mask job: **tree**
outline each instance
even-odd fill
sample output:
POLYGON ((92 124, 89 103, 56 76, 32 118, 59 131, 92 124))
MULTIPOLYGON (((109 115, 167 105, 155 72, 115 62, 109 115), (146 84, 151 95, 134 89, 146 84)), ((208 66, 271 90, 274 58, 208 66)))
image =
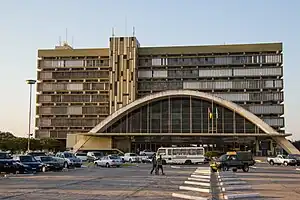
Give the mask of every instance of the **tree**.
MULTIPOLYGON (((27 151, 28 139, 28 138, 15 137, 12 133, 6 132, 0 132, 0 150, 9 151, 13 152, 14 153, 19 153, 27 151)), ((61 151, 65 150, 65 147, 63 143, 58 140, 51 138, 47 138, 39 139, 31 138, 30 141, 30 149, 33 150, 40 150, 57 151, 61 151)))

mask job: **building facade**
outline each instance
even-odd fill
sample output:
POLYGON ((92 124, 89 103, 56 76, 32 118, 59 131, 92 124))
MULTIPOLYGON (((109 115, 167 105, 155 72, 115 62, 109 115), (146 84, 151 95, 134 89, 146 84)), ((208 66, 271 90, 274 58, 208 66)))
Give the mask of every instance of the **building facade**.
POLYGON ((93 143, 100 148, 119 148, 125 151, 133 151, 146 149, 155 150, 160 146, 181 145, 205 145, 209 148, 222 149, 251 149, 262 154, 271 154, 275 151, 276 143, 286 146, 270 135, 275 135, 283 140, 286 135, 284 129, 284 108, 282 43, 196 46, 150 47, 141 47, 136 37, 110 37, 108 49, 74 49, 66 44, 49 50, 38 50, 38 72, 36 138, 50 137, 64 140, 68 137, 67 146, 82 149, 93 143), (237 108, 250 113, 261 121, 255 123, 252 118, 248 118, 222 103, 216 103, 213 98, 217 98, 238 106, 237 108), (150 99, 147 103, 134 108, 130 108, 136 101, 160 94, 166 91, 172 91, 169 96, 163 96, 155 100, 150 99), (94 129, 109 119, 114 122, 102 129, 94 129), (203 99, 200 93, 212 95, 211 99, 203 99), (267 136, 266 129, 262 129, 262 123, 269 127, 267 136), (128 109, 125 114, 117 115, 124 108, 128 109), (187 90, 191 92, 200 92, 193 95, 186 94, 187 90))

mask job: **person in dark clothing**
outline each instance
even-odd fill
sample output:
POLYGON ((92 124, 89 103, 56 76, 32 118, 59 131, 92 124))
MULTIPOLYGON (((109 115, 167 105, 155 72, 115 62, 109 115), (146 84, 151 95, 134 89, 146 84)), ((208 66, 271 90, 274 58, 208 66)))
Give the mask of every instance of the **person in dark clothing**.
POLYGON ((152 157, 152 164, 153 166, 151 171, 150 174, 152 174, 155 169, 156 169, 157 165, 156 155, 154 154, 152 157))
POLYGON ((157 160, 157 175, 159 175, 159 169, 161 169, 162 173, 162 175, 164 175, 163 166, 162 162, 163 162, 162 158, 161 154, 157 160))

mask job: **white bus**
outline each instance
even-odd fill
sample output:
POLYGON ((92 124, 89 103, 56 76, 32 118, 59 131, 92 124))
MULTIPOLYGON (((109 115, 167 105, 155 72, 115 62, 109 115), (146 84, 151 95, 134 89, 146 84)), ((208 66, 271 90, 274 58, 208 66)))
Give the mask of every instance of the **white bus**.
POLYGON ((162 147, 157 150, 157 158, 161 155, 163 159, 163 164, 191 164, 204 163, 205 161, 205 156, 204 158, 205 151, 203 147, 162 147))

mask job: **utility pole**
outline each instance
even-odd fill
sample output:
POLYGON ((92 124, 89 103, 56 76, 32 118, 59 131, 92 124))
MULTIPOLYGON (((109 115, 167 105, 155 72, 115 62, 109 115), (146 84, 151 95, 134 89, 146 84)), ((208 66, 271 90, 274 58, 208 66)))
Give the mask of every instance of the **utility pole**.
POLYGON ((32 87, 36 82, 36 80, 30 79, 25 81, 27 82, 25 83, 29 84, 30 88, 29 97, 29 111, 28 115, 29 113, 28 126, 28 143, 27 150, 29 153, 30 149, 30 145, 31 129, 31 106, 32 102, 31 104, 32 98, 32 87))

